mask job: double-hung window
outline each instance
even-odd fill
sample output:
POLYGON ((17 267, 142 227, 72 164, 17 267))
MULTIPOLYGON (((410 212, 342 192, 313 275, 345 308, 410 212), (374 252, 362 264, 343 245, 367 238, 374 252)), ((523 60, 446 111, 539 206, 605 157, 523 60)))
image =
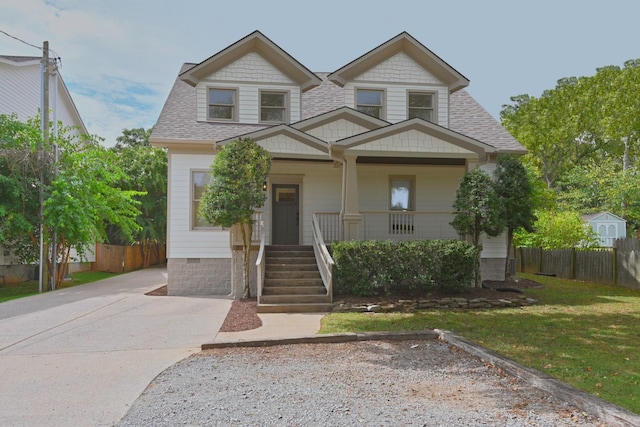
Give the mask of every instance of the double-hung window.
POLYGON ((384 91, 380 90, 358 89, 356 92, 356 109, 359 111, 377 118, 383 119, 384 95, 384 91))
POLYGON ((205 220, 201 218, 199 211, 202 197, 206 186, 210 180, 210 176, 209 172, 203 171, 192 171, 191 177, 192 187, 191 192, 192 196, 192 228, 194 229, 211 228, 215 226, 206 222, 205 220))
POLYGON ((408 92, 408 120, 416 117, 433 122, 435 117, 434 108, 434 96, 432 93, 422 92, 408 92))
POLYGON ((286 92, 262 91, 260 93, 260 122, 285 123, 288 121, 288 113, 287 109, 288 97, 286 92))
POLYGON ((208 118, 212 120, 235 121, 237 120, 237 93, 235 89, 210 88, 208 92, 208 118))
POLYGON ((390 215, 390 234, 395 235, 414 234, 414 215, 415 193, 415 177, 411 176, 393 176, 389 178, 390 188, 390 208, 392 212, 390 215))

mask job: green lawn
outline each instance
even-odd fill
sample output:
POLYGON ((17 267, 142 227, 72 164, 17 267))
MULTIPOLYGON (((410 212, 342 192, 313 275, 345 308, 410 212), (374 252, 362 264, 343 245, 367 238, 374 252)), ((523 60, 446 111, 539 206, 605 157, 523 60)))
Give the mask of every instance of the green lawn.
POLYGON ((523 364, 540 370, 576 387, 636 413, 640 413, 640 291, 542 276, 521 275, 544 284, 544 289, 527 289, 528 295, 539 300, 539 304, 531 307, 477 311, 428 311, 413 313, 336 313, 323 318, 321 333, 439 329, 449 330, 523 364))
MULTIPOLYGON (((38 292, 39 285, 37 281, 30 281, 16 284, 0 285, 0 303, 11 300, 37 294, 38 292)), ((72 280, 63 282, 61 288, 63 288, 80 285, 100 280, 117 275, 116 273, 111 273, 91 271, 86 271, 84 272, 78 272, 71 275, 72 280)))

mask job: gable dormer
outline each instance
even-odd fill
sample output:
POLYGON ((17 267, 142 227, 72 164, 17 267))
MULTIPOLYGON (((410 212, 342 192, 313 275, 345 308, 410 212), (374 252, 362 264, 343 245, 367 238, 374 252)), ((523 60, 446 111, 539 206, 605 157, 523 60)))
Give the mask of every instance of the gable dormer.
POLYGON ((314 74, 260 32, 256 31, 179 75, 181 79, 192 86, 196 87, 197 121, 202 122, 257 124, 270 125, 300 121, 300 107, 301 93, 320 84, 321 80, 314 74))
POLYGON ((415 117, 419 117, 443 126, 448 126, 449 118, 449 94, 468 86, 469 80, 407 33, 403 32, 334 72, 328 76, 329 80, 344 88, 345 104, 350 107, 390 122, 395 123, 415 117))

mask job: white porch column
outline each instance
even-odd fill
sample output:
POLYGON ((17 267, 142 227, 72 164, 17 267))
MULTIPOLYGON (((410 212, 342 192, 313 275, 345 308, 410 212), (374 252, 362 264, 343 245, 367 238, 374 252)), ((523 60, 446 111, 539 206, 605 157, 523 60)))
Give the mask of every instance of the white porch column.
POLYGON ((360 212, 359 206, 358 183, 358 179, 356 165, 357 156, 345 154, 343 166, 342 211, 343 240, 360 240, 360 226, 362 218, 360 212))

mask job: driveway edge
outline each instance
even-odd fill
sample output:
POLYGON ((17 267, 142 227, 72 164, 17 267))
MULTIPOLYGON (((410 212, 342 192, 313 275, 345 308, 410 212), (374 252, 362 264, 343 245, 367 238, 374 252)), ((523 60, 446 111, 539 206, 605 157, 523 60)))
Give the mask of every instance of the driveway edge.
POLYGON ((506 372, 527 382, 533 386, 546 392, 600 419, 608 425, 626 427, 640 426, 640 416, 562 382, 540 371, 519 364, 514 361, 465 339, 449 331, 435 329, 440 340, 463 350, 501 369, 506 372))

